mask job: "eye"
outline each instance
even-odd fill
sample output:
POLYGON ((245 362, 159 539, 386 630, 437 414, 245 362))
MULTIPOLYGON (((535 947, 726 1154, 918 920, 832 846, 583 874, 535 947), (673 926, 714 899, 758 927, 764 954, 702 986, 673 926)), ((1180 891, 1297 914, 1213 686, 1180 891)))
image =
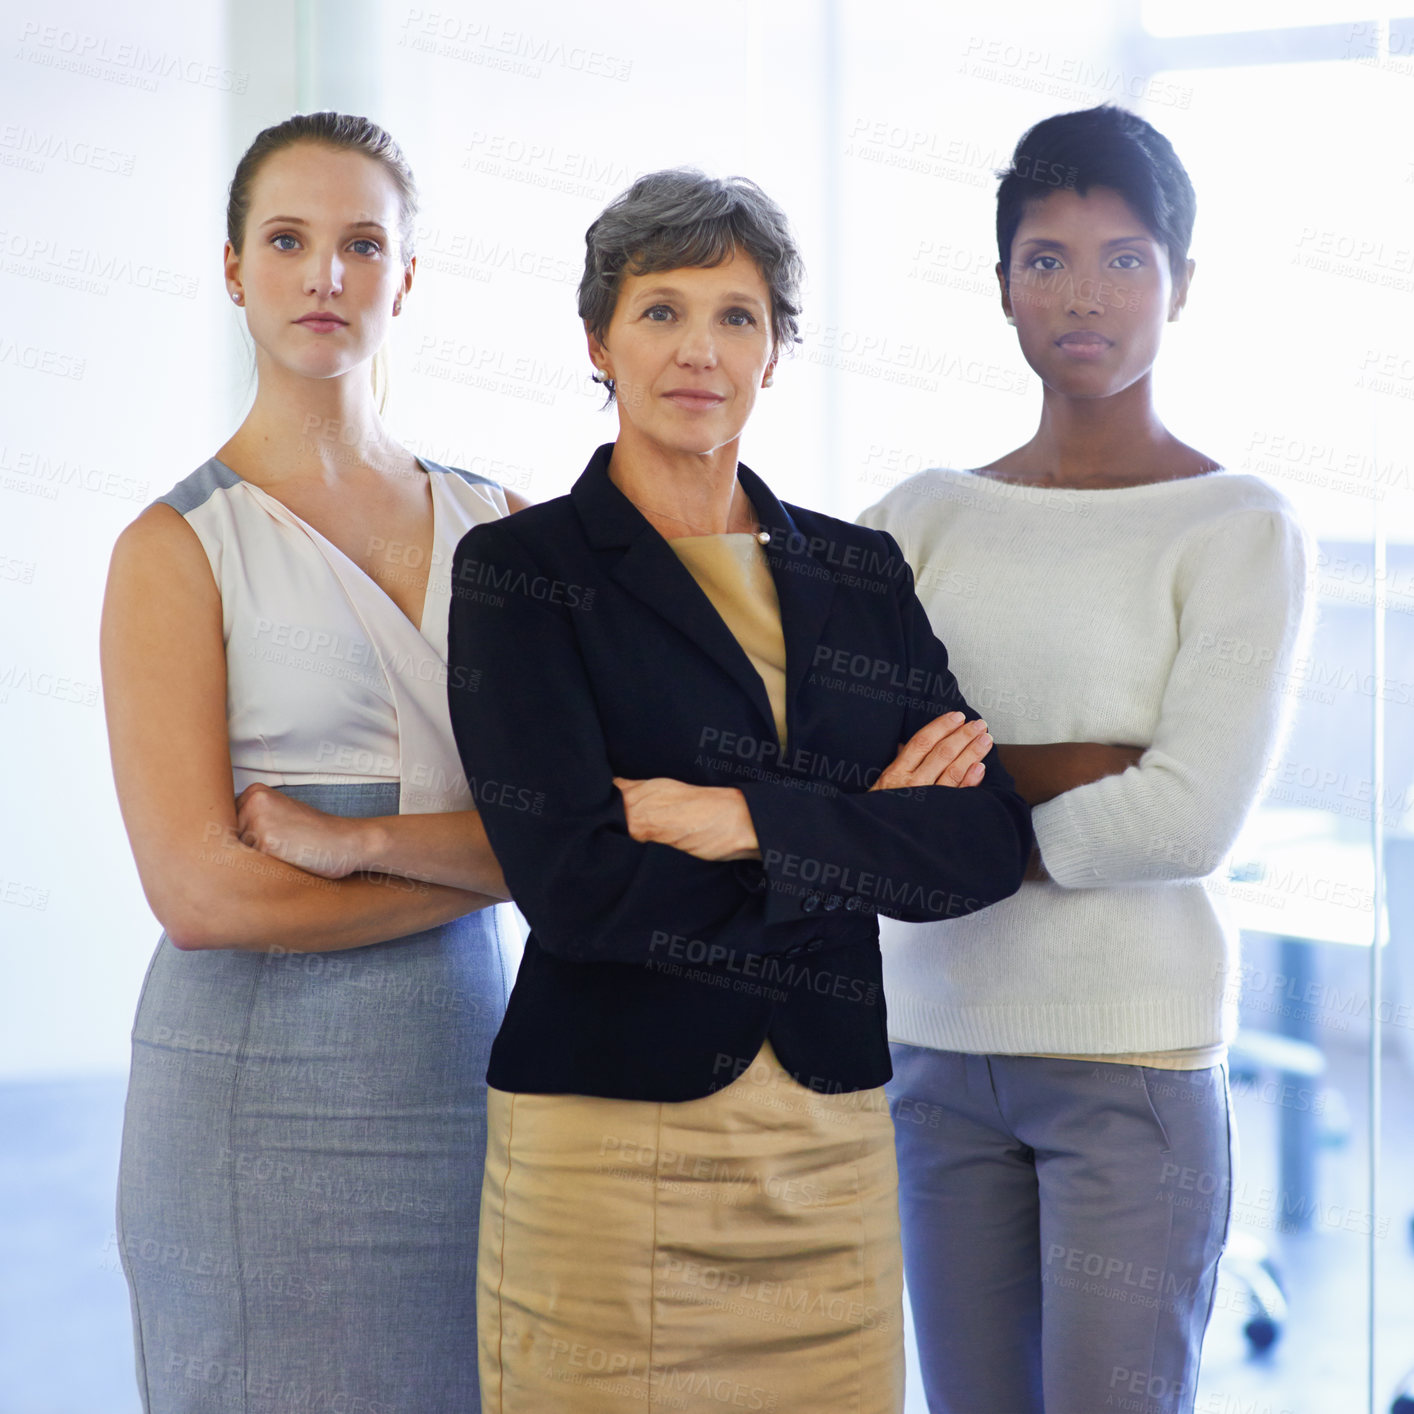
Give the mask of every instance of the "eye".
POLYGON ((756 327, 757 319, 749 311, 739 307, 734 307, 726 312, 724 319, 735 327, 756 327))
POLYGON ((642 317, 652 322, 665 322, 673 316, 673 311, 671 307, 665 304, 657 304, 646 309, 643 313, 642 317))
POLYGON ((371 238, 359 238, 351 242, 351 247, 360 255, 370 256, 380 254, 382 249, 378 242, 371 238))
POLYGON ((279 233, 271 238, 270 244, 283 251, 287 251, 297 248, 298 240, 292 233, 279 233), (292 242, 288 246, 280 243, 285 241, 292 242))
POLYGON ((1121 269, 1131 270, 1142 268, 1143 264, 1141 257, 1132 253, 1123 253, 1115 258, 1111 264, 1121 269), (1133 263, 1119 264, 1123 261, 1133 263))
POLYGON ((1034 257, 1030 263, 1030 268, 1045 272, 1052 272, 1063 268, 1058 258, 1051 254, 1042 253, 1034 257))

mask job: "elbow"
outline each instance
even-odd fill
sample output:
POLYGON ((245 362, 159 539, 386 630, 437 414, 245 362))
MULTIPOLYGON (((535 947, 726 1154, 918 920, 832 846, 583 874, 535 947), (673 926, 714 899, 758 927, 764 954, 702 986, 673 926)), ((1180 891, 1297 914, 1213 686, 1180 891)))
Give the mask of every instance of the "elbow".
POLYGON ((150 909, 162 928, 164 935, 174 948, 184 952, 204 950, 212 946, 210 920, 219 910, 201 905, 201 901, 188 897, 186 891, 175 887, 164 887, 143 879, 144 891, 150 909))
POLYGON ((178 906, 156 913, 169 941, 180 951, 189 952, 235 947, 236 940, 226 935, 217 922, 219 918, 226 916, 225 910, 213 907, 199 908, 178 906))
POLYGON ((1170 822, 1171 827, 1152 832, 1138 861, 1143 881, 1176 883, 1197 881, 1210 876, 1224 865, 1236 841, 1243 822, 1242 818, 1216 820, 1209 811, 1185 819, 1177 818, 1170 822))
POLYGON ((220 898, 195 896, 190 888, 148 890, 148 903, 170 943, 180 951, 188 952, 230 947, 237 945, 234 939, 225 935, 221 920, 230 918, 232 911, 220 898))
POLYGON ((1017 796, 1017 807, 1010 812, 1012 828, 1008 839, 998 842, 998 857, 1006 859, 1006 866, 999 874, 999 885, 994 897, 988 899, 985 907, 1015 895, 1027 878, 1036 841, 1031 822, 1031 809, 1017 796))
POLYGON ((1019 823, 1016 833, 1016 847, 1013 859, 1013 869, 1008 881, 1008 886, 1001 898, 1010 897, 1018 892, 1030 873, 1033 856, 1036 852, 1037 846, 1035 835, 1030 823, 1030 812, 1028 808, 1019 823))
POLYGON ((1101 858, 1090 861, 1081 868, 1067 867, 1058 871, 1046 865, 1048 880, 1065 889, 1079 889, 1193 883, 1207 878, 1224 866, 1234 841, 1226 836, 1207 836, 1174 832, 1155 836, 1140 852, 1110 859, 1101 858))
POLYGON ((1030 862, 1032 838, 1029 828, 1022 828, 1012 840, 1000 842, 992 857, 993 865, 986 875, 986 883, 960 891, 955 884, 935 890, 924 908, 908 913, 884 909, 878 911, 913 922, 945 921, 982 911, 1018 893, 1026 877, 1030 862))
POLYGON ((199 917, 191 916, 158 915, 167 939, 178 950, 188 952, 207 950, 222 945, 213 938, 212 931, 199 917))
POLYGON ((1065 890, 1197 882, 1221 868, 1240 832, 1248 812, 1197 783, 1185 782, 1181 790, 1166 790, 1131 804, 1122 812, 1127 822, 1122 826, 1099 811, 1093 801, 1084 809, 1071 809, 1067 802, 1092 786, 1060 796, 1033 812, 1042 862, 1049 880, 1065 890))

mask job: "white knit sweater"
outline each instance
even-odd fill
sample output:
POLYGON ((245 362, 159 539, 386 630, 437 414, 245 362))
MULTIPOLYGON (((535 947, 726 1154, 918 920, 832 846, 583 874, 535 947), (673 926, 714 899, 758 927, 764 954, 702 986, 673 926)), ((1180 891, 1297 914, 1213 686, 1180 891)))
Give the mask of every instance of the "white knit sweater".
POLYGON ((976 914, 943 923, 907 924, 881 918, 890 1036, 915 1045, 978 1053, 1081 1055, 1172 1052, 1225 1044, 1235 1027, 1236 932, 1202 879, 1220 867, 1250 810, 1286 717, 1290 666, 1302 633, 1309 546, 1288 502, 1259 477, 1226 472, 1136 487, 1094 491, 1028 487, 952 470, 928 470, 901 483, 859 519, 894 536, 914 570, 918 592, 965 696, 1001 744, 1090 741, 1146 747, 1138 767, 1062 794, 1032 812, 1038 844, 1050 881, 1025 883, 1018 894, 976 914))

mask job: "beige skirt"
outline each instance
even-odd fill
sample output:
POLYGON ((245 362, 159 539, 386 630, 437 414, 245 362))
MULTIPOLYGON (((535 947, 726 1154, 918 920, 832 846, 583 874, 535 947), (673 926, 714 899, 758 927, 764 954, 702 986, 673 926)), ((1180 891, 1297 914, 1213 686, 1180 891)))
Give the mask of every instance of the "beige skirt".
POLYGON ((903 1409, 902 1279, 893 1130, 883 1089, 824 1095, 801 1086, 784 1070, 767 1042, 747 1071, 729 1086, 702 1099, 672 1103, 488 1091, 488 1144, 481 1212, 478 1289, 481 1396, 484 1414, 620 1414, 626 1410, 700 1411, 759 1410, 896 1414, 903 1409))

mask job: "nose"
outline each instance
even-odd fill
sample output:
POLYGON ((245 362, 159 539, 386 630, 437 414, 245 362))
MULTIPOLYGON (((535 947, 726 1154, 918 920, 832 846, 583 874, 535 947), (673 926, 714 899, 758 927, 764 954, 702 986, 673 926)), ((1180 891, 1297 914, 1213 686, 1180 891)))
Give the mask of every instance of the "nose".
POLYGON ((330 298, 340 293, 342 288, 343 263, 336 251, 323 252, 311 250, 307 259, 304 275, 304 291, 321 299, 330 298))
POLYGON ((717 362, 714 331, 710 321, 689 321, 683 329, 675 358, 679 365, 697 368, 714 368, 717 362))
POLYGON ((1067 302, 1067 312, 1082 317, 1101 315, 1105 308, 1106 283, 1099 270, 1083 271, 1077 269, 1072 273, 1067 302))

